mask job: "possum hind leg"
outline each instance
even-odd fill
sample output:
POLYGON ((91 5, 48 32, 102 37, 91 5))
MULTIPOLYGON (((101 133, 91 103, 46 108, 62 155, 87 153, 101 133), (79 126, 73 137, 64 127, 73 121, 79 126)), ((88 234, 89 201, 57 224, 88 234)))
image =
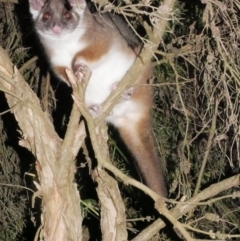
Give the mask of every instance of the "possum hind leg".
POLYGON ((129 99, 122 100, 114 107, 112 115, 108 116, 106 120, 118 128, 120 135, 126 146, 132 154, 135 160, 140 173, 147 186, 160 195, 167 198, 167 191, 163 171, 152 133, 151 112, 153 101, 152 103, 153 91, 152 86, 147 83, 152 73, 152 66, 150 64, 145 66, 134 85, 134 90, 131 94, 129 99))
POLYGON ((134 86, 134 91, 131 96, 131 99, 125 102, 125 104, 128 108, 122 117, 117 122, 113 123, 118 128, 120 135, 126 146, 132 154, 135 160, 140 173, 143 179, 147 186, 160 195, 167 198, 167 192, 163 170, 158 154, 152 132, 152 120, 151 115, 153 90, 151 85, 147 84, 148 77, 150 74, 150 69, 146 69, 146 71, 139 77, 134 86))

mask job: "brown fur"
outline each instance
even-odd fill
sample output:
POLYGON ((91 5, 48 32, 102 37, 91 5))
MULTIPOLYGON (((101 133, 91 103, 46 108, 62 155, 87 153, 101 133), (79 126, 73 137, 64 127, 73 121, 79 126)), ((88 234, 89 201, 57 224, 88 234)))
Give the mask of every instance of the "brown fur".
POLYGON ((139 171, 145 182, 152 190, 164 197, 167 197, 167 191, 165 183, 163 170, 160 162, 152 132, 151 127, 151 112, 153 91, 152 86, 147 83, 151 74, 152 70, 152 66, 149 64, 141 74, 136 82, 135 90, 132 96, 132 99, 140 104, 142 108, 142 117, 137 121, 139 122, 129 124, 129 120, 126 119, 126 123, 124 127, 120 127, 119 130, 120 135, 128 148, 133 155, 137 162, 139 171))
POLYGON ((151 130, 151 119, 148 117, 143 118, 134 126, 131 125, 131 129, 127 128, 119 128, 120 135, 133 155, 137 162, 139 171, 145 182, 152 190, 164 197, 167 197, 167 192, 165 183, 164 176, 160 162, 154 142, 151 130))
POLYGON ((98 45, 94 44, 91 44, 89 45, 84 49, 76 54, 72 62, 73 64, 76 63, 76 59, 83 59, 89 62, 94 62, 98 60, 108 52, 109 47, 110 46, 105 43, 101 41, 98 45))
POLYGON ((66 67, 62 66, 57 66, 59 67, 55 67, 54 70, 57 75, 66 81, 69 82, 67 81, 68 79, 66 72, 66 67))

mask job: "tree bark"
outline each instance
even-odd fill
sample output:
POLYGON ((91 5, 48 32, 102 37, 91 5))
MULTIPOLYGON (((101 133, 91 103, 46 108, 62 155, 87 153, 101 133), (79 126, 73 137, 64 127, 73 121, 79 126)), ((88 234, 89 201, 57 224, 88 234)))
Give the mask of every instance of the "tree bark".
POLYGON ((37 236, 46 241, 64 241, 69 240, 78 241, 82 239, 82 220, 80 208, 80 198, 77 186, 74 182, 75 165, 74 160, 83 141, 85 136, 85 130, 82 124, 78 125, 80 113, 73 107, 70 123, 65 139, 61 140, 56 133, 52 124, 47 114, 43 112, 40 106, 39 100, 11 62, 4 50, 0 47, 0 90, 4 91, 10 109, 16 119, 21 130, 22 138, 18 144, 27 148, 36 158, 36 168, 38 175, 39 183, 34 182, 38 190, 33 197, 42 197, 42 205, 41 224, 35 238, 37 241, 37 236))

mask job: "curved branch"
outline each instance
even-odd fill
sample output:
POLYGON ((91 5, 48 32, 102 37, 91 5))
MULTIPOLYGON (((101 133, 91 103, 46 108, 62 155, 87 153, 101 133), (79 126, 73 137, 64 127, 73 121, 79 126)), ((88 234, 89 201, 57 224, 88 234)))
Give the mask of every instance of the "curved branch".
MULTIPOLYGON (((171 215, 177 219, 181 218, 181 217, 197 207, 197 203, 217 195, 218 194, 223 191, 228 190, 233 187, 238 186, 240 185, 240 174, 233 176, 215 184, 213 184, 209 187, 205 189, 190 199, 185 203, 180 203, 175 207, 169 211, 171 215)), ((165 223, 160 219, 158 219, 154 222, 147 228, 133 239, 131 240, 134 241, 142 241, 147 240, 146 237, 152 237, 161 229, 165 227, 165 223)))

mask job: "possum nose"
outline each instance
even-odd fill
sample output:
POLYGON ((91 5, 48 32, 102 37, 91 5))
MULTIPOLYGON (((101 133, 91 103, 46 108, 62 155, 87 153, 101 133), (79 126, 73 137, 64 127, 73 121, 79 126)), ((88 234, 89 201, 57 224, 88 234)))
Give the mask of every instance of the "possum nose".
POLYGON ((61 33, 62 29, 60 26, 56 25, 52 28, 52 31, 57 34, 61 33))

